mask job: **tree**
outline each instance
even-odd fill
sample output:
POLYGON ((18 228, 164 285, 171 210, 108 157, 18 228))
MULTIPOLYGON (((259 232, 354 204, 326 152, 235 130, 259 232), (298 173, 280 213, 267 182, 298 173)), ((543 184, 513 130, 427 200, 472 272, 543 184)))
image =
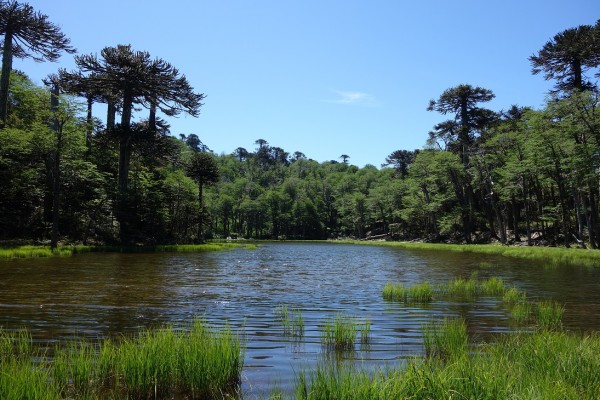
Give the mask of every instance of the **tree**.
POLYGON ((349 155, 343 154, 339 157, 341 159, 343 163, 347 165, 348 164, 348 160, 350 157, 349 155))
POLYGON ((473 140, 474 132, 478 131, 484 127, 493 118, 492 113, 488 110, 477 107, 478 103, 491 101, 495 96, 491 90, 486 89, 465 84, 464 84, 445 90, 438 100, 431 99, 427 111, 436 111, 444 115, 449 113, 455 114, 454 121, 448 121, 444 123, 436 125, 436 129, 442 133, 446 134, 450 133, 457 136, 459 148, 459 153, 466 169, 469 163, 469 148, 473 140), (447 126, 452 126, 454 130, 448 131, 447 126))
POLYGON ((396 172, 401 178, 405 178, 408 174, 408 168, 413 161, 419 150, 412 151, 404 150, 396 150, 386 157, 386 163, 384 166, 388 165, 392 165, 396 172))
MULTIPOLYGON (((122 242, 130 242, 127 205, 128 179, 133 140, 136 130, 132 129, 131 122, 134 103, 153 110, 158 109, 169 116, 175 116, 184 111, 193 116, 198 116, 204 94, 195 93, 185 76, 180 75, 179 71, 169 63, 159 58, 151 59, 149 52, 132 50, 131 45, 119 45, 115 47, 106 47, 102 50, 99 59, 96 54, 82 55, 74 58, 80 71, 74 72, 61 71, 61 78, 67 80, 76 80, 85 75, 90 88, 109 93, 116 98, 120 98, 122 106, 120 127, 117 131, 119 139, 118 192, 117 218, 120 224, 122 242)), ((156 130, 152 122, 152 111, 148 126, 148 132, 152 133, 156 130)))
POLYGON ((47 61, 56 61, 60 56, 60 52, 74 53, 75 49, 70 46, 70 40, 63 34, 58 26, 48 21, 48 16, 36 11, 28 4, 12 0, 7 2, 0 2, 0 34, 4 36, 2 51, 2 70, 0 78, 0 129, 6 125, 8 106, 8 92, 13 56, 21 59, 30 58, 38 62, 47 61))
POLYGON ((204 205, 203 192, 203 186, 215 183, 219 180, 219 173, 217 165, 212 155, 205 152, 195 152, 186 168, 186 174, 197 183, 198 187, 199 220, 198 225, 198 240, 203 241, 203 226, 206 222, 206 209, 204 205))
POLYGON ((600 19, 596 26, 584 25, 569 29, 555 35, 552 40, 548 41, 538 53, 529 58, 532 65, 532 71, 534 75, 544 71, 545 80, 556 79, 556 90, 567 92, 577 89, 578 91, 592 89, 596 86, 585 78, 585 71, 600 66, 600 43, 598 39, 600 27, 600 19))
POLYGON ((248 157, 249 153, 246 149, 242 147, 239 147, 234 150, 233 154, 240 162, 245 160, 248 157))

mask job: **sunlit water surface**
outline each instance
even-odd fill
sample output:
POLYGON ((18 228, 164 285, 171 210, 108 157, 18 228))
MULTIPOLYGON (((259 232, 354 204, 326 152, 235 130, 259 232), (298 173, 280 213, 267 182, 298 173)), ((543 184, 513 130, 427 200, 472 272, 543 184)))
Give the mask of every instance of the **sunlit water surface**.
POLYGON ((244 398, 264 398, 275 386, 287 392, 293 390, 296 372, 308 370, 328 358, 351 360, 366 369, 400 365, 407 357, 422 354, 422 325, 446 316, 461 316, 466 319, 470 336, 475 342, 514 329, 500 299, 480 298, 472 302, 435 302, 426 306, 410 306, 383 301, 382 288, 387 281, 411 284, 422 282, 441 283, 456 277, 470 277, 474 270, 483 278, 496 276, 526 291, 530 298, 552 298, 566 306, 564 322, 567 329, 580 331, 600 330, 600 270, 568 267, 546 267, 525 261, 471 254, 413 251, 385 247, 336 244, 267 243, 254 250, 191 254, 84 254, 71 257, 0 262, 0 325, 6 329, 28 328, 37 341, 48 344, 74 337, 102 338, 134 333, 142 328, 166 325, 184 326, 195 317, 204 317, 213 325, 228 324, 243 333, 246 343, 242 389, 244 398), (322 324, 339 313, 371 321, 371 337, 368 345, 357 344, 353 352, 335 353, 321 344, 322 324), (304 321, 304 335, 299 338, 286 335, 274 310, 280 305, 300 310, 304 321))

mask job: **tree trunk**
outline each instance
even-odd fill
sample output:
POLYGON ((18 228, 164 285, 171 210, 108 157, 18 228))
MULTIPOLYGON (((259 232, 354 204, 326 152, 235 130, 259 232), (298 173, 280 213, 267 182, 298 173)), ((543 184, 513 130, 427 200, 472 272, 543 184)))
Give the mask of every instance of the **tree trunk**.
POLYGON ((2 69, 0 79, 0 129, 4 128, 6 125, 8 113, 8 98, 10 79, 10 74, 12 70, 13 46, 12 39, 13 41, 13 36, 11 30, 3 33, 5 37, 2 52, 2 69))
POLYGON ((573 199, 575 207, 577 226, 578 235, 577 239, 583 243, 584 237, 584 230, 583 228, 584 224, 583 217, 581 211, 581 193, 577 190, 573 189, 573 199))
MULTIPOLYGON (((51 249, 56 249, 58 244, 59 229, 60 199, 60 161, 62 146, 62 130, 57 119, 53 117, 52 129, 55 133, 56 137, 56 146, 53 167, 53 180, 52 203, 52 221, 51 244, 51 249)), ((58 107, 59 95, 59 87, 55 84, 51 91, 51 113, 55 115, 58 107)))
POLYGON ((88 154, 91 150, 91 137, 93 130, 93 118, 92 111, 93 103, 93 99, 91 95, 88 95, 87 100, 86 131, 86 146, 88 150, 88 154))
POLYGON ((198 242, 201 243, 204 241, 203 238, 203 232, 204 216, 203 193, 203 186, 202 182, 198 182, 198 201, 199 205, 198 224, 198 242))
POLYGON ((114 129, 115 125, 116 117, 116 108, 114 102, 114 101, 109 100, 107 106, 107 120, 106 127, 109 131, 110 130, 114 129))
POLYGON ((152 132, 156 131, 156 103, 152 102, 150 106, 149 117, 149 121, 148 123, 150 131, 152 132))
POLYGON ((589 203, 590 214, 588 220, 588 233, 589 237, 590 245, 592 249, 597 249, 596 236, 597 210, 596 197, 592 185, 589 185, 590 194, 589 197, 589 203))
POLYGON ((133 101, 132 97, 125 94, 123 104, 121 123, 121 130, 119 133, 119 154, 118 177, 118 190, 117 211, 116 215, 119 223, 121 242, 126 245, 133 245, 133 239, 132 235, 133 231, 131 224, 133 210, 131 206, 131 201, 128 189, 128 177, 129 173, 132 148, 131 147, 131 138, 130 125, 133 101))
POLYGON ((519 216, 520 210, 517 204, 516 196, 513 195, 511 201, 512 209, 513 229, 513 233, 515 242, 520 242, 521 240, 519 232, 519 216))

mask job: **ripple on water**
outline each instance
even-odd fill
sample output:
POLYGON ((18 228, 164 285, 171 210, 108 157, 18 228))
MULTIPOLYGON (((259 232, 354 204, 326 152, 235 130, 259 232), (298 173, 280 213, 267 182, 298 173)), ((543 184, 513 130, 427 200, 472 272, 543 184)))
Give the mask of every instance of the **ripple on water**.
MULTIPOLYGON (((424 306, 385 302, 380 292, 387 281, 400 282, 409 285, 425 281, 440 283, 456 277, 467 277, 478 269, 482 259, 481 255, 411 252, 393 248, 327 244, 271 243, 254 250, 193 254, 83 254, 68 258, 21 260, 0 264, 0 325, 8 329, 29 328, 37 341, 48 343, 80 336, 108 337, 135 332, 142 328, 171 324, 182 327, 195 317, 205 318, 209 323, 220 326, 227 324, 242 333, 246 346, 242 387, 246 398, 260 397, 276 385, 287 391, 293 387, 295 374, 325 360, 342 359, 370 368, 401 365, 409 357, 423 354, 423 326, 440 318, 460 316, 466 319, 470 337, 485 338, 511 330, 510 319, 500 301, 493 298, 482 298, 475 301, 437 301, 424 306), (351 352, 334 352, 321 344, 321 333, 324 322, 341 313, 371 323, 369 344, 357 344, 351 352), (274 311, 282 304, 302 315, 303 330, 301 335, 294 336, 285 331, 274 311)), ((600 329, 600 273, 588 270, 576 271, 560 268, 542 272, 525 263, 496 257, 490 260, 494 270, 486 269, 484 275, 499 276, 508 284, 514 284, 526 290, 530 297, 552 297, 566 304, 565 324, 572 329, 600 329)))

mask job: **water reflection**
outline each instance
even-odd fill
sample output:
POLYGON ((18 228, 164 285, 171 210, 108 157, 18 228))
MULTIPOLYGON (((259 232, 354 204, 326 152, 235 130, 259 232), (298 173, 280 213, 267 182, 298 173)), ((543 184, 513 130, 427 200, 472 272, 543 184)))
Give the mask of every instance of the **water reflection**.
POLYGON ((163 324, 183 325, 198 315, 215 324, 228 323, 244 332, 247 343, 243 389, 248 398, 264 394, 276 384, 285 389, 293 386, 295 372, 309 368, 322 359, 332 357, 354 360, 366 367, 396 365, 409 356, 422 353, 422 325, 445 316, 465 317, 471 338, 485 338, 495 333, 511 331, 511 324, 500 301, 493 298, 480 298, 473 302, 435 302, 425 307, 384 302, 381 295, 382 286, 389 281, 411 284, 426 281, 438 283, 457 277, 469 278, 476 271, 481 279, 496 276, 527 291, 529 297, 553 298, 566 306, 564 322, 569 330, 599 330, 600 324, 600 271, 568 267, 544 269, 525 262, 481 255, 415 251, 353 245, 271 243, 252 251, 242 250, 219 253, 189 254, 86 254, 68 258, 22 260, 0 263, 0 326, 11 329, 27 326, 37 340, 56 341, 76 336, 109 337, 163 324), (371 322, 371 339, 368 346, 357 345, 352 352, 333 353, 322 346, 320 334, 323 322, 340 312, 371 322), (275 314, 278 304, 293 307, 303 315, 304 333, 300 338, 286 335, 275 314))

